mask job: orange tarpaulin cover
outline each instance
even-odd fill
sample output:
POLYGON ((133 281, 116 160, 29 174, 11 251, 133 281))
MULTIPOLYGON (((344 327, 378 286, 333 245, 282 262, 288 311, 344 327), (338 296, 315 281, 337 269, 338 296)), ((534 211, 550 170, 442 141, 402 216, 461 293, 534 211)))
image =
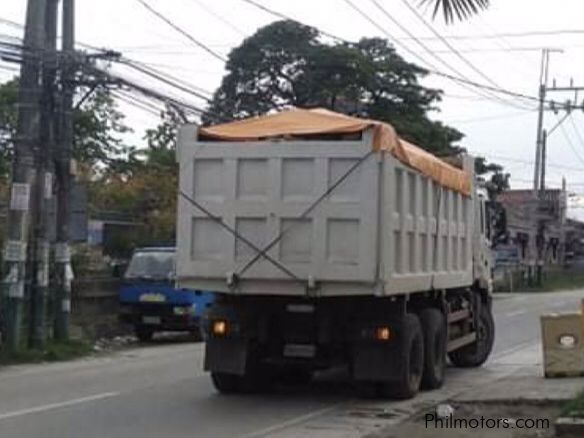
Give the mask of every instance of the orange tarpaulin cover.
POLYGON ((419 171, 444 186, 469 196, 471 186, 470 177, 467 173, 451 165, 417 146, 398 137, 394 129, 390 124, 374 120, 357 118, 324 109, 293 109, 286 111, 208 127, 200 129, 199 134, 204 137, 228 141, 247 141, 264 139, 273 137, 290 136, 360 133, 369 128, 373 128, 373 137, 372 146, 375 151, 388 151, 403 163, 419 171))

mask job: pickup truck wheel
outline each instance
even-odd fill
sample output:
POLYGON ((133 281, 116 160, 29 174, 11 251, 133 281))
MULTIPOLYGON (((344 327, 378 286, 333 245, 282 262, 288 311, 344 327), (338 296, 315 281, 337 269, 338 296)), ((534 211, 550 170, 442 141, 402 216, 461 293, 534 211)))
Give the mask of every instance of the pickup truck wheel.
POLYGON ((154 330, 151 328, 143 326, 136 326, 134 330, 136 336, 140 342, 151 342, 153 338, 154 330))
POLYGON ((444 316, 440 310, 433 308, 427 308, 420 312, 419 317, 421 322, 424 340, 424 368, 421 385, 425 389, 435 389, 441 387, 444 381, 444 377, 446 360, 446 324, 444 316))
POLYGON ((424 367, 424 340, 422 328, 419 318, 413 314, 406 314, 403 326, 403 336, 400 353, 397 359, 403 364, 400 374, 395 381, 378 384, 378 391, 381 396, 399 399, 408 399, 414 397, 419 390, 421 383, 424 367))
POLYGON ((477 336, 476 342, 449 353, 449 357, 452 363, 458 367, 477 367, 482 365, 488 358, 491 352, 494 343, 495 331, 494 322, 491 310, 487 305, 481 304, 476 328, 477 336))

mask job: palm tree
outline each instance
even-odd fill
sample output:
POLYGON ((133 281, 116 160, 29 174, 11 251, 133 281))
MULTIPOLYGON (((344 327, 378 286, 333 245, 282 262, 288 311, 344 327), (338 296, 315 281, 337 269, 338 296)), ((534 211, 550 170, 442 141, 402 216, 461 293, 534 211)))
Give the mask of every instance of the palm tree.
POLYGON ((439 11, 441 10, 445 20, 447 23, 451 23, 455 18, 462 20, 467 18, 472 15, 478 13, 481 9, 485 9, 490 5, 490 0, 420 0, 420 6, 429 3, 433 3, 434 7, 433 15, 436 16, 439 11))

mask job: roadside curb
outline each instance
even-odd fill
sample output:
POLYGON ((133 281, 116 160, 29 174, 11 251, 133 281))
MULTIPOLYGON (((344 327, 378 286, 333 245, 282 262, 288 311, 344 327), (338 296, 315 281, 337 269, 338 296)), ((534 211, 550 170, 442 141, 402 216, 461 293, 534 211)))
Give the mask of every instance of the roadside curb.
POLYGON ((557 437, 584 436, 584 418, 564 417, 559 417, 555 422, 555 428, 557 437))

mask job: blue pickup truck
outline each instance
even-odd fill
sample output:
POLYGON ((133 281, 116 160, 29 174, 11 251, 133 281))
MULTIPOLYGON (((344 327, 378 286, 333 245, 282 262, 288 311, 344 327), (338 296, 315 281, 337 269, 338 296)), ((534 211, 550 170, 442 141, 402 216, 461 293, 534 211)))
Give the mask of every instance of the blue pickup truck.
POLYGON ((184 289, 175 288, 175 249, 171 247, 146 247, 135 249, 125 273, 119 295, 121 313, 120 318, 123 322, 131 324, 139 340, 143 342, 150 341, 156 331, 189 331, 197 335, 200 329, 199 322, 204 311, 213 301, 213 293, 184 289))

